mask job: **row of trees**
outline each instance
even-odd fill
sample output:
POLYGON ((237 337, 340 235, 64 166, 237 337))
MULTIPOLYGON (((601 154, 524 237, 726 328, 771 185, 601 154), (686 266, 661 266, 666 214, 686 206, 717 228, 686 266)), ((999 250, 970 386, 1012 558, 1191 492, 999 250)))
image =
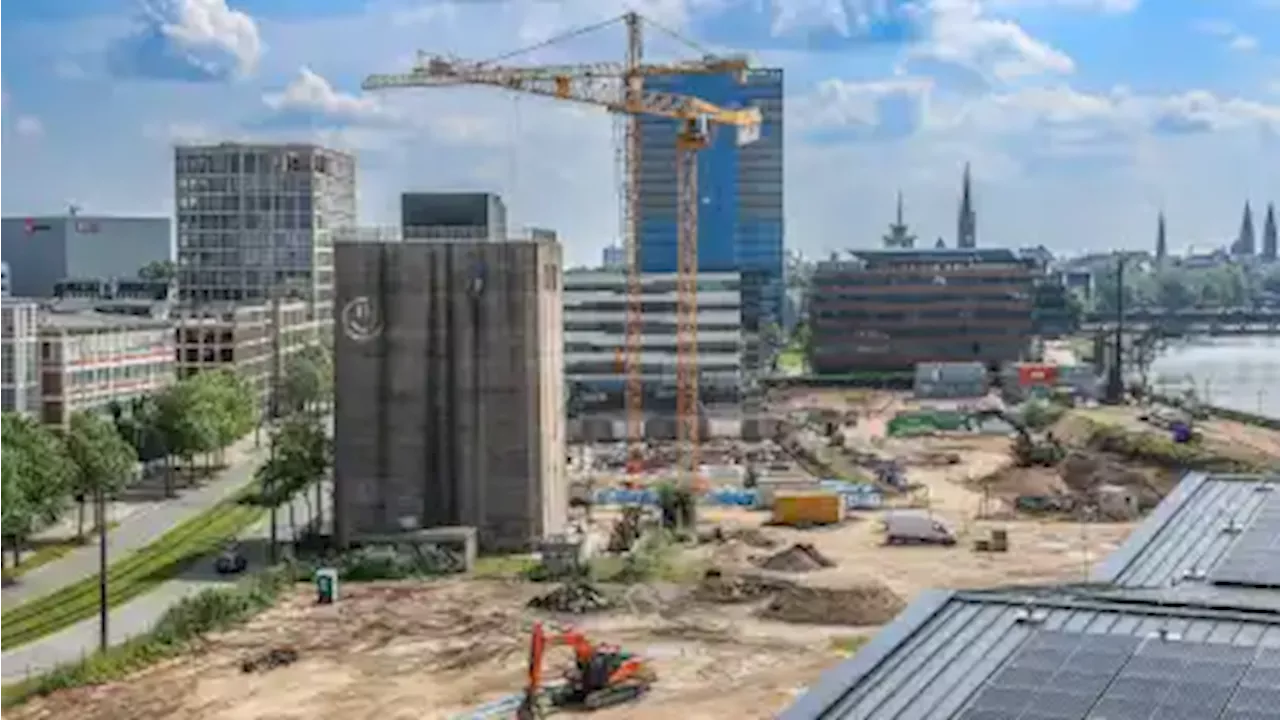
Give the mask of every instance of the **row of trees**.
MULTIPOLYGON (((1156 307, 1175 311, 1197 307, 1212 308, 1252 307, 1260 304, 1267 295, 1280 294, 1280 268, 1266 266, 1251 268, 1239 265, 1226 264, 1205 268, 1158 267, 1147 273, 1129 269, 1125 275, 1124 292, 1126 304, 1130 307, 1156 307)), ((1116 298, 1115 287, 1116 271, 1112 269, 1098 275, 1095 285, 1095 309, 1103 312, 1114 311, 1116 298)))
POLYGON ((257 475, 261 489, 261 500, 272 508, 270 545, 274 557, 278 543, 276 513, 282 505, 286 507, 292 535, 297 540, 298 532, 293 498, 301 495, 317 528, 323 523, 323 491, 321 481, 332 463, 332 445, 323 418, 332 396, 333 372, 331 357, 323 347, 314 346, 294 354, 287 362, 278 396, 277 412, 282 416, 271 436, 271 453, 267 462, 258 468, 257 475), (304 491, 312 485, 315 490, 314 497, 304 491))

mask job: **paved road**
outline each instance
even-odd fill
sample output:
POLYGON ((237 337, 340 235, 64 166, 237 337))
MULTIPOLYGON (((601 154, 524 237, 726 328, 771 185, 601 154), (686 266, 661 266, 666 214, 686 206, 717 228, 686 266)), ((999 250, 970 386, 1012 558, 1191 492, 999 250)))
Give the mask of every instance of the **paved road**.
MULTIPOLYGON (((113 562, 151 543, 173 527, 201 513, 232 495, 249 482, 258 463, 267 454, 266 443, 260 448, 255 448, 251 436, 236 444, 229 454, 233 459, 232 465, 212 480, 199 487, 180 492, 179 497, 154 503, 149 507, 129 514, 108 532, 108 553, 113 562)), ((6 608, 11 608, 26 601, 41 597, 96 573, 98 568, 98 548, 95 542, 76 549, 57 559, 25 573, 15 584, 0 591, 0 599, 6 608)))
MULTIPOLYGON (((213 571, 213 558, 208 558, 197 563, 177 578, 166 582, 147 593, 111 610, 109 617, 109 635, 113 646, 148 631, 168 608, 182 599, 206 589, 235 582, 236 578, 220 576, 213 571)), ((74 661, 95 651, 99 644, 99 621, 96 615, 52 635, 3 653, 0 663, 4 683, 15 682, 31 675, 46 672, 60 664, 74 661)), ((267 565, 268 555, 269 521, 265 520, 241 535, 240 540, 250 561, 250 573, 267 565)), ((292 537, 287 508, 281 508, 277 517, 279 538, 283 541, 292 537)), ((299 529, 311 519, 306 502, 299 495, 293 503, 299 529)), ((324 518, 327 522, 331 516, 331 485, 327 482, 323 497, 325 504, 324 518)), ((315 486, 308 490, 314 506, 315 486)))

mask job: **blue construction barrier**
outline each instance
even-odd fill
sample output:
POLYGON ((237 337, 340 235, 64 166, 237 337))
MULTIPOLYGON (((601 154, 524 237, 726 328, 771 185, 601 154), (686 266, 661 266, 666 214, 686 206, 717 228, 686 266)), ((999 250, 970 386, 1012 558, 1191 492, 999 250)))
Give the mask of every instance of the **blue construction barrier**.
POLYGON ((836 479, 820 480, 819 485, 822 489, 840 494, 843 500, 846 510, 862 510, 877 509, 883 506, 883 496, 879 489, 872 485, 836 479))
MULTIPOLYGON (((594 503, 598 505, 657 505, 657 493, 650 489, 603 488, 595 492, 594 503)), ((718 488, 703 495, 702 502, 712 505, 746 507, 755 507, 758 499, 757 492, 753 489, 727 488, 718 488)))

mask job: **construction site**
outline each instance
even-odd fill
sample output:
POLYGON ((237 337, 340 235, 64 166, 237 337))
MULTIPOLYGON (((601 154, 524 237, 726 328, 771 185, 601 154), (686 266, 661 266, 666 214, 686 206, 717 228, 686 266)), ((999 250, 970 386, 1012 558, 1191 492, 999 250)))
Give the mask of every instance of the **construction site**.
MULTIPOLYGON (((336 513, 342 549, 389 553, 389 568, 408 552, 413 567, 393 580, 370 580, 336 558, 243 626, 202 637, 182 653, 114 682, 55 692, 8 711, 18 720, 153 720, 538 718, 557 711, 593 711, 598 718, 771 718, 789 705, 831 665, 852 654, 924 590, 1089 582, 1092 570, 1191 467, 1246 473, 1280 465, 1280 433, 1182 408, 1113 406, 1047 393, 1003 393, 985 380, 960 379, 951 389, 773 388, 752 393, 739 431, 718 433, 698 390, 696 296, 681 294, 675 394, 662 431, 650 430, 639 356, 640 310, 630 307, 618 362, 627 376, 619 432, 571 434, 564 426, 563 362, 556 301, 559 252, 546 244, 412 247, 339 248, 337 306, 355 308, 336 336, 336 513), (511 255, 501 272, 486 273, 503 252, 511 255), (507 322, 474 331, 483 315, 507 322)), ((733 71, 744 61, 709 57, 686 64, 640 65, 638 18, 629 14, 626 64, 517 69, 432 59, 404 75, 373 76, 366 89, 478 84, 592 104, 628 118, 651 113, 679 124, 681 283, 696 275, 696 154, 712 124, 753 135, 760 113, 640 90, 644 75, 733 71), (577 88, 583 78, 599 89, 601 76, 622 81, 608 98, 577 88)), ((635 153, 640 137, 631 125, 626 152, 635 153)))

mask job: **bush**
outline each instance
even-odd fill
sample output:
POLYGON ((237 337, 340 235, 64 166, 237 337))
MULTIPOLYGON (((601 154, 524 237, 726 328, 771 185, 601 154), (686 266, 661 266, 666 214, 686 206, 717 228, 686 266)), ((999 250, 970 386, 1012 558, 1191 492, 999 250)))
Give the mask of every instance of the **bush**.
POLYGON ((1031 430, 1042 430, 1054 425, 1063 415, 1066 411, 1066 407, 1042 400, 1033 400, 1026 403, 1020 411, 1020 420, 1031 430))
POLYGON ((102 652, 96 652, 80 661, 59 666, 47 673, 4 688, 4 707, 12 707, 34 697, 46 695, 64 689, 104 683, 120 678, 162 659, 176 655, 196 640, 209 633, 227 629, 248 619, 271 606, 283 590, 292 583, 296 570, 288 566, 279 566, 255 575, 233 587, 209 589, 180 601, 167 610, 150 632, 102 652))
POLYGON ((380 580, 399 580, 413 578, 431 577, 462 572, 464 568, 462 559, 449 550, 427 545, 407 545, 400 546, 371 546, 359 548, 337 555, 299 565, 296 572, 299 580, 310 580, 319 567, 337 568, 340 579, 350 582, 368 582, 380 580))
POLYGON ((1247 473, 1261 469, 1252 464, 1212 453, 1195 443, 1175 443, 1170 437, 1150 433, 1130 432, 1115 426, 1092 423, 1089 444, 1096 449, 1161 466, 1181 469, 1228 473, 1247 473))

